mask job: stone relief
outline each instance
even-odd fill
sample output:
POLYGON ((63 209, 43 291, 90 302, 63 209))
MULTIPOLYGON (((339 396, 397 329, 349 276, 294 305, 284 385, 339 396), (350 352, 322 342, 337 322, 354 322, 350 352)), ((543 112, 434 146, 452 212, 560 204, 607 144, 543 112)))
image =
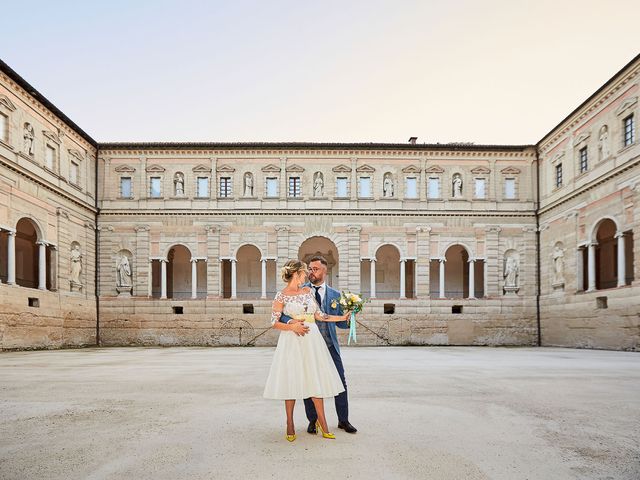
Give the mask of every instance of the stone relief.
POLYGON ((184 196, 184 176, 182 172, 177 172, 174 177, 174 192, 175 196, 184 196))
POLYGON ((383 186, 383 197, 388 198, 392 198, 394 195, 394 185, 392 176, 393 175, 389 172, 384 175, 383 186))
POLYGON ((132 282, 132 271, 129 258, 126 251, 122 251, 118 254, 116 270, 116 289, 120 295, 125 294, 131 294, 132 282))
POLYGON ((505 253, 503 274, 504 280, 504 286, 505 294, 515 294, 519 288, 518 284, 519 276, 519 259, 515 250, 510 250, 505 253))
POLYGON ((323 197, 324 193, 324 180, 322 172, 316 172, 314 176, 313 190, 314 196, 315 197, 323 197))
POLYGON ((456 174, 453 176, 452 185, 453 197, 456 198, 461 198, 462 196, 462 187, 463 183, 460 174, 456 174))
POLYGON ((33 126, 28 122, 24 124, 24 131, 23 135, 24 143, 23 149, 24 153, 31 156, 34 155, 34 142, 35 134, 33 126))
POLYGON ((247 197, 253 197, 253 175, 248 172, 244 174, 244 196, 247 197))
POLYGON ((79 292, 82 288, 81 278, 82 268, 82 258, 83 256, 81 252, 80 246, 77 242, 73 242, 71 247, 70 256, 70 288, 72 292, 76 288, 79 292))

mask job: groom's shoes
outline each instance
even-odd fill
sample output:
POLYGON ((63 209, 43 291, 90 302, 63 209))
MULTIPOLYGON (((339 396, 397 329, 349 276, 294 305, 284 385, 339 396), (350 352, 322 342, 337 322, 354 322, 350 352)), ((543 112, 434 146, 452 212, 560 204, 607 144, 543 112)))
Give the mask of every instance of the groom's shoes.
POLYGON ((348 433, 352 433, 352 434, 357 432, 357 429, 347 421, 343 422, 339 422, 337 427, 344 430, 348 433))
POLYGON ((315 434, 317 433, 316 426, 316 421, 314 420, 309 423, 307 430, 308 433, 316 435, 315 434))

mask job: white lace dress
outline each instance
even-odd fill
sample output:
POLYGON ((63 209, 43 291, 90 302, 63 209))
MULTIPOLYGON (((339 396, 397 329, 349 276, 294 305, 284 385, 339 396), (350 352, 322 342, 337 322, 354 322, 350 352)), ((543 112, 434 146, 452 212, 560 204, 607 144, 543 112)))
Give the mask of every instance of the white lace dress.
MULTIPOLYGON (((281 331, 266 384, 263 396, 270 399, 286 400, 291 399, 303 399, 311 397, 329 398, 337 395, 344 390, 342 383, 324 339, 315 322, 304 322, 309 328, 309 333, 303 336, 298 336, 292 331, 281 331)), ((318 310, 318 305, 310 292, 294 295, 287 295, 277 292, 275 300, 283 303, 283 313, 291 317, 307 313, 311 314, 318 310)), ((275 311, 272 315, 272 324, 279 320, 280 315, 275 311)))

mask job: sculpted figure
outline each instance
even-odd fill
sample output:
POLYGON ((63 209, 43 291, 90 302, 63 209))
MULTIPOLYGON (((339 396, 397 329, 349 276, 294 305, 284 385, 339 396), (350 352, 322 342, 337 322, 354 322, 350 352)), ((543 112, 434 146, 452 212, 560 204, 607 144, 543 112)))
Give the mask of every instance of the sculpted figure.
POLYGON ((321 172, 316 172, 314 182, 313 189, 314 193, 314 197, 321 197, 323 196, 324 184, 323 176, 321 172))
POLYGON ((30 155, 34 155, 34 141, 35 135, 33 127, 30 123, 25 123, 23 136, 24 140, 24 145, 23 149, 26 154, 30 155))
POLYGON ((244 177, 244 196, 247 197, 252 197, 253 195, 253 177, 251 173, 246 173, 244 177))
POLYGON ((553 252, 552 256, 554 265, 554 283, 560 283, 564 281, 564 254, 562 250, 559 245, 556 245, 553 252))
POLYGON ((393 180, 391 174, 389 174, 389 173, 385 175, 383 183, 383 197, 388 198, 390 198, 394 196, 394 189, 393 180))
POLYGON ((132 280, 131 269, 128 257, 126 255, 122 255, 119 261, 117 268, 117 287, 132 287, 132 280))
POLYGON ((460 176, 461 175, 456 174, 453 179, 453 196, 454 198, 458 198, 462 197, 462 180, 460 176))
POLYGON ((608 158, 610 154, 609 148, 608 133, 608 128, 605 124, 600 130, 598 141, 599 160, 602 160, 608 158))
POLYGON ((505 287, 517 287, 517 280, 519 267, 518 260, 514 257, 511 256, 506 259, 504 274, 505 283, 505 287))
POLYGON ((79 285, 81 284, 80 278, 82 269, 82 256, 79 245, 76 244, 71 250, 70 255, 71 264, 70 271, 70 281, 72 284, 79 285))
POLYGON ((175 194, 177 196, 183 196, 184 194, 184 178, 183 173, 179 172, 174 176, 175 194))

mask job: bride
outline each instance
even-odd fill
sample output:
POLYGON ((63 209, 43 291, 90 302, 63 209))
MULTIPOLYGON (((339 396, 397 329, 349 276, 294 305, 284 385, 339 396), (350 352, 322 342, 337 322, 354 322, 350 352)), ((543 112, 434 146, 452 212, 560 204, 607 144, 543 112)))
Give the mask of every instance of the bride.
POLYGON ((264 398, 284 400, 287 419, 287 430, 286 439, 291 442, 296 439, 293 417, 293 413, 296 399, 311 398, 318 414, 316 429, 322 433, 324 438, 336 438, 328 430, 322 399, 333 397, 345 390, 325 342, 314 320, 333 322, 344 321, 346 316, 327 316, 322 314, 309 287, 303 287, 307 276, 307 264, 297 260, 289 260, 282 269, 282 278, 288 285, 276 294, 272 307, 271 323, 274 328, 281 331, 264 391, 264 398), (279 321, 283 313, 293 318, 286 324, 279 321))

